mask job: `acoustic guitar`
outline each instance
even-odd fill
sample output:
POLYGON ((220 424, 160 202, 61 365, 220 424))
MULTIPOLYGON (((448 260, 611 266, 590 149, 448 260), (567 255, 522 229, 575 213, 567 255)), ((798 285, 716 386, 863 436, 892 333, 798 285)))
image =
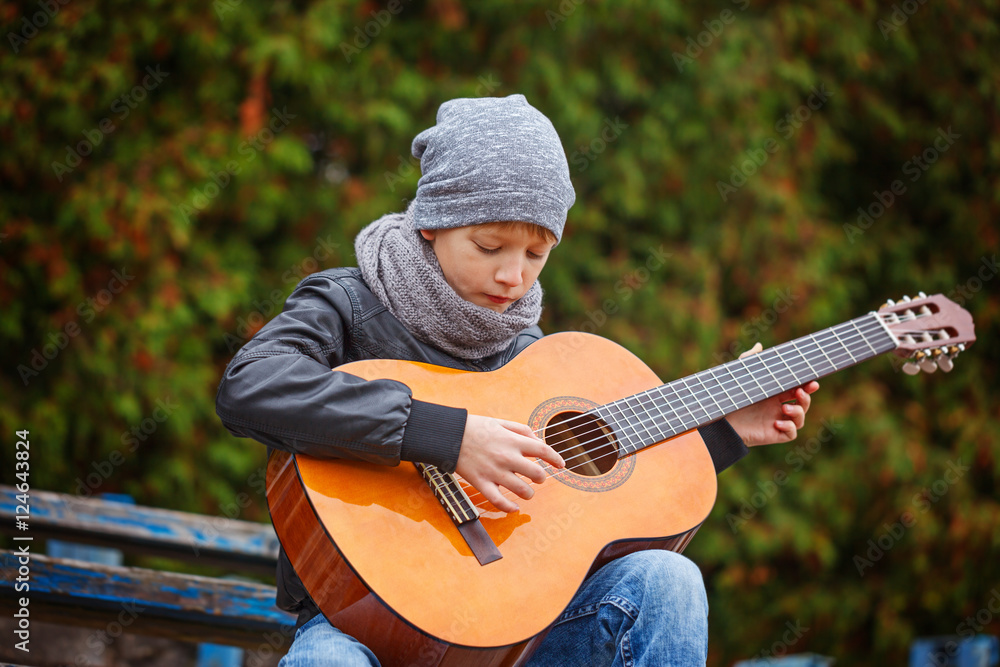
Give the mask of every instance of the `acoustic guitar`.
POLYGON ((334 369, 368 380, 390 378, 407 384, 415 398, 527 424, 565 458, 563 471, 543 464, 550 477, 512 514, 501 513, 461 478, 422 464, 405 463, 392 467, 273 451, 268 463, 267 499, 278 538, 303 583, 330 623, 369 646, 384 665, 448 665, 505 666, 523 663, 588 575, 606 563, 631 552, 652 548, 682 551, 712 509, 716 495, 716 475, 711 457, 696 428, 742 408, 889 351, 908 358, 904 372, 951 370, 952 358, 975 340, 972 317, 942 295, 888 303, 871 314, 665 384, 642 361, 619 345, 592 334, 569 332, 545 336, 495 372, 470 372, 405 361, 364 359, 334 369))

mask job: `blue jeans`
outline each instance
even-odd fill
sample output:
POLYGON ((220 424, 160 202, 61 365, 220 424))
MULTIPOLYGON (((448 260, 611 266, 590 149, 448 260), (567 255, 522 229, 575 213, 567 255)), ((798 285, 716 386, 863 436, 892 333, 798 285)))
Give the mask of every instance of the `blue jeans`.
MULTIPOLYGON (((650 550, 629 555, 609 563, 588 579, 556 622, 529 662, 530 667, 578 667, 615 666, 664 667, 704 665, 707 658, 707 600, 700 569, 688 559, 672 552, 650 550)), ((380 665, 374 655, 358 641, 334 628, 320 614, 298 629, 288 654, 279 662, 279 667, 311 667, 315 665, 346 667, 380 665)))

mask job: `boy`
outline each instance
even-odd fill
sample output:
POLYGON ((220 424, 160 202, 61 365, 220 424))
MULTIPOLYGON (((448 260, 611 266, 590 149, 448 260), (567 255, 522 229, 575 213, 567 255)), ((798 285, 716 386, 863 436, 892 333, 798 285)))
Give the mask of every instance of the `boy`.
MULTIPOLYGON (((564 151, 551 122, 519 95, 501 98, 451 100, 440 107, 435 126, 417 135, 411 149, 423 169, 416 195, 405 214, 387 215, 363 229, 354 242, 359 268, 332 269, 305 278, 290 296, 282 313, 262 328, 231 362, 220 385, 216 411, 234 435, 253 437, 271 447, 315 456, 348 458, 388 465, 414 460, 459 473, 502 512, 518 509, 504 491, 529 499, 534 491, 518 475, 540 484, 546 477, 536 458, 562 468, 563 459, 524 425, 413 399, 407 386, 392 380, 367 381, 330 370, 345 362, 373 358, 407 359, 467 370, 495 370, 540 337, 541 289, 537 278, 562 233, 568 211, 575 199, 564 151)), ((707 649, 707 601, 698 567, 679 554, 653 550, 634 554, 611 562, 588 579, 531 660, 536 665, 704 665, 707 649)), ((700 429, 719 472, 743 456, 747 446, 794 439, 818 384, 810 383, 700 429)), ((333 628, 317 610, 282 551, 278 568, 278 605, 299 614, 297 634, 281 665, 378 665, 374 655, 359 642, 333 628)))

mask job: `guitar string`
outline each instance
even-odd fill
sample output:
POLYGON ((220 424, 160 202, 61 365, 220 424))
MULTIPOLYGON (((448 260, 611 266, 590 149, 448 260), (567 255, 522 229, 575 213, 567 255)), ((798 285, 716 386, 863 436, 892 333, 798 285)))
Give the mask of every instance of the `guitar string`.
MULTIPOLYGON (((809 362, 810 361, 809 354, 814 357, 813 361, 820 362, 824 356, 832 370, 838 370, 838 364, 833 362, 823 349, 822 345, 829 344, 823 338, 831 339, 836 339, 843 349, 839 354, 841 357, 845 353, 852 358, 852 363, 858 362, 850 352, 861 352, 862 360, 866 359, 892 348, 890 348, 880 351, 875 350, 871 345, 868 339, 873 329, 881 333, 885 333, 876 318, 884 318, 885 316, 880 313, 874 313, 875 317, 871 317, 872 314, 867 315, 810 335, 771 349, 771 361, 777 360, 780 363, 768 365, 768 360, 762 358, 754 359, 757 355, 745 358, 746 360, 758 362, 757 368, 750 369, 746 364, 739 370, 748 371, 759 372, 761 367, 771 374, 772 380, 777 381, 778 377, 771 371, 784 365, 794 381, 793 386, 802 385, 805 381, 798 380, 797 371, 792 369, 784 355, 789 352, 794 353, 796 357, 801 357, 801 359, 794 359, 793 362, 797 369, 803 363, 811 369, 816 377, 815 370, 809 362), (855 330, 854 333, 845 338, 841 339, 841 331, 837 330, 850 329, 852 326, 855 330), (805 345, 811 345, 816 347, 811 351, 805 351, 798 349, 805 345), (865 346, 872 350, 873 355, 866 355, 863 351, 865 346), (863 320, 864 331, 856 325, 858 320, 863 320), (820 355, 815 354, 818 351, 820 355), (875 327, 871 326, 874 323, 875 327)), ((691 405, 696 405, 700 409, 708 416, 709 414, 701 400, 697 397, 699 393, 704 393, 711 397, 716 406, 722 410, 720 403, 712 397, 710 387, 706 385, 701 376, 710 375, 711 380, 728 395, 728 389, 731 380, 738 388, 743 389, 741 382, 747 378, 737 378, 732 372, 732 370, 727 368, 730 377, 723 382, 719 382, 719 378, 710 372, 716 370, 704 371, 689 377, 698 381, 702 389, 692 391, 686 380, 689 378, 682 378, 685 389, 689 391, 689 395, 680 397, 682 406, 688 410, 693 418, 693 413, 690 409, 691 405), (693 398, 693 401, 687 400, 693 398)), ((548 474, 548 475, 554 477, 580 467, 579 465, 573 466, 568 466, 563 469, 556 469, 542 461, 537 461, 548 474)), ((566 440, 575 438, 579 439, 588 433, 600 432, 601 436, 606 436, 603 427, 599 426, 589 431, 577 434, 566 440)), ((578 443, 578 447, 589 444, 601 439, 601 446, 607 447, 608 442, 606 437, 600 437, 578 443)), ((916 319, 928 315, 926 313, 909 316, 903 316, 894 321, 894 323, 916 319)), ((644 392, 635 396, 631 396, 611 403, 623 402, 632 398, 637 398, 640 402, 640 407, 646 407, 641 405, 641 401, 648 392, 644 392)), ((695 426, 684 424, 684 420, 678 416, 682 428, 673 434, 690 430, 695 426)), ((729 410, 723 410, 724 415, 738 409, 737 402, 728 397, 734 408, 729 410)), ((586 456, 595 450, 585 450, 584 452, 576 456, 563 460, 570 461, 578 456, 586 456)), ((518 477, 528 485, 538 484, 518 474, 518 477)), ((672 436, 664 433, 662 437, 652 440, 649 444, 671 437, 672 436)), ((470 496, 483 496, 479 491, 469 485, 473 492, 470 496)), ((572 419, 587 417, 589 413, 583 413, 572 419)), ((509 491, 501 494, 506 497, 513 494, 509 491)), ((763 400, 758 398, 753 400, 750 404, 763 400)), ((535 430, 536 433, 545 430, 545 428, 535 430)), ((475 507, 481 507, 484 503, 478 503, 475 507)), ((670 405, 674 401, 668 400, 666 404, 670 405)), ((634 425, 629 424, 633 427, 633 431, 638 432, 634 425)), ((563 425, 568 424, 571 420, 566 420, 563 425)), ((845 362, 843 367, 852 365, 845 362)), ((782 394, 781 390, 772 395, 782 394)), ((747 376, 752 377, 752 373, 747 372, 747 376)), ((643 425, 641 418, 637 424, 643 425)), ((634 408, 629 405, 628 407, 634 412, 634 408)), ((834 356, 838 356, 838 352, 834 352, 834 356)), ((743 393, 749 396, 744 389, 743 393)), ((661 412, 661 417, 666 417, 661 412)), ((654 405, 658 404, 654 399, 654 405)), ((695 424, 696 426, 698 420, 696 418, 695 424)), ((649 429, 644 426, 648 433, 649 429)), ((936 332, 938 336, 941 332, 936 332)), ((782 386, 779 381, 778 386, 782 386)), ((463 480, 468 485, 467 480, 463 480)), ((562 443, 556 442, 557 445, 562 443)), ((484 502, 487 502, 484 497, 484 502)), ((667 422, 669 425, 669 418, 667 422)))
MULTIPOLYGON (((729 366, 733 364, 730 362, 714 368, 699 372, 685 378, 630 396, 625 397, 585 412, 563 422, 561 426, 569 426, 573 420, 586 420, 593 421, 593 413, 604 408, 617 407, 619 403, 624 403, 635 415, 635 408, 627 402, 633 399, 639 401, 639 407, 646 409, 649 407, 640 403, 655 391, 659 391, 663 397, 662 392, 664 388, 669 388, 673 390, 672 386, 679 382, 684 381, 684 388, 691 392, 691 396, 701 393, 701 389, 692 391, 686 380, 697 380, 706 395, 711 398, 716 405, 721 408, 719 402, 715 400, 709 387, 702 379, 706 377, 719 387, 722 391, 726 393, 730 403, 737 406, 737 401, 733 400, 729 393, 729 389, 735 388, 743 390, 743 383, 748 377, 752 378, 754 373, 758 372, 761 368, 751 368, 745 364, 743 368, 738 368, 738 371, 746 371, 745 377, 737 378, 729 366), (729 373, 729 378, 724 378, 722 382, 716 373, 720 369, 724 370, 729 373)), ((828 365, 834 370, 838 370, 838 364, 833 362, 826 353, 822 346, 828 344, 828 342, 816 337, 823 335, 831 339, 836 338, 838 343, 846 348, 845 341, 839 339, 838 335, 832 328, 796 340, 791 342, 798 344, 784 349, 780 349, 785 346, 777 346, 759 354, 763 355, 769 353, 789 370, 794 380, 798 381, 796 374, 788 365, 784 355, 791 351, 797 356, 801 357, 811 370, 815 370, 810 361, 820 362, 824 356, 828 365), (798 349, 804 345, 815 345, 816 350, 807 353, 798 349), (817 355, 817 350, 822 357, 817 355), (810 353, 813 358, 810 358, 810 353)), ((571 437, 561 441, 556 441, 553 446, 565 443, 572 439, 581 437, 590 433, 603 432, 603 427, 599 426, 588 431, 578 433, 571 437)), ((697 405, 702 411, 707 413, 701 401, 696 399, 693 403, 688 401, 683 401, 682 407, 688 408, 697 403, 697 405)), ((881 333, 881 327, 870 327, 870 322, 865 324, 867 331, 863 332, 863 336, 871 335, 872 331, 881 333)), ((863 345, 859 346, 857 341, 848 339, 847 343, 854 346, 855 352, 857 347, 863 349, 863 345)), ((755 359, 748 357, 750 361, 766 363, 767 359, 755 359)), ((533 433, 539 434, 549 427, 547 426, 533 431, 533 433)), ((649 429, 640 419, 637 423, 645 428, 648 433, 649 429)), ((862 344, 870 346, 864 337, 862 337, 862 344)), ((653 399, 654 406, 663 403, 653 399)), ((778 380, 774 373, 770 373, 773 380, 778 380)), ((840 326, 845 327, 854 321, 841 324, 840 326)), ((633 427, 633 431, 638 431, 630 421, 628 425, 633 427)), ((727 410, 721 410, 725 413, 735 411, 732 409, 727 410)), ((749 405, 762 399, 757 399, 750 401, 749 405)), ((619 407, 619 411, 624 417, 624 414, 619 407)), ((616 422, 613 415, 608 415, 616 422)), ((772 368, 764 368, 769 372, 772 368)), ((818 378, 822 374, 814 374, 818 378)), ((803 381, 798 384, 803 384, 807 381, 803 381)), ((661 417, 666 416, 661 413, 661 417)), ((745 389, 742 393, 746 394, 745 389)), ((764 391, 762 387, 760 391, 764 391)), ((582 455, 586 455, 585 451, 582 455)), ((681 421, 683 425, 683 419, 681 421)))
MULTIPOLYGON (((698 381, 701 387, 693 389, 686 381, 684 383, 684 389, 688 390, 690 394, 684 395, 674 391, 675 396, 679 398, 681 403, 681 408, 687 408, 693 418, 694 414, 689 408, 696 406, 708 415, 708 412, 698 395, 703 393, 707 396, 711 396, 711 391, 709 385, 701 379, 704 376, 709 376, 710 380, 728 395, 730 389, 738 389, 748 397, 749 395, 744 388, 747 378, 752 378, 754 374, 758 374, 762 369, 771 375, 773 381, 779 386, 781 385, 776 375, 771 371, 783 364, 790 374, 793 380, 792 387, 804 384, 807 380, 800 380, 797 376, 797 372, 792 370, 788 365, 785 355, 789 352, 793 352, 798 357, 802 357, 802 361, 813 371, 815 370, 809 362, 810 360, 806 354, 796 348, 790 348, 783 350, 772 347, 770 360, 766 358, 756 359, 749 358, 748 361, 740 360, 744 362, 744 367, 737 370, 747 371, 743 377, 738 377, 728 368, 724 369, 729 373, 729 378, 721 378, 713 373, 718 369, 713 369, 694 374, 690 378, 698 381), (768 366, 769 361, 774 361, 775 359, 781 363, 777 364, 772 364, 768 366)), ((628 404, 626 400, 635 399, 639 402, 639 407, 650 413, 649 405, 644 405, 643 401, 649 400, 654 407, 664 404, 663 400, 658 401, 651 397, 652 392, 659 392, 661 399, 665 398, 663 388, 670 385, 664 385, 660 387, 656 387, 638 394, 620 399, 583 413, 572 419, 586 418, 592 421, 593 413, 603 409, 604 412, 610 412, 604 408, 612 407, 621 402, 626 401, 626 406, 634 412, 636 411, 633 406, 628 404)), ((563 444, 575 438, 578 439, 586 435, 596 433, 604 434, 604 428, 599 426, 588 431, 580 432, 564 440, 553 443, 553 446, 563 444)), ((713 400, 718 408, 725 414, 734 411, 739 403, 730 396, 728 401, 734 405, 734 409, 722 409, 718 401, 713 400)), ((675 410, 674 414, 679 420, 682 427, 680 431, 689 430, 694 426, 684 424, 684 417, 680 417, 675 410)), ((817 350, 826 358, 830 367, 836 370, 837 364, 830 361, 828 355, 817 346, 817 350)), ((649 433, 649 428, 644 424, 641 418, 637 422, 628 424, 636 432, 635 424, 642 425, 649 433)), ((808 344, 826 344, 826 341, 809 340, 805 342, 808 344)), ((673 400, 667 399, 666 404, 671 407, 676 407, 673 400)), ((857 346, 858 341, 849 339, 848 343, 852 345, 857 346)), ((758 398, 750 400, 748 405, 763 399, 758 398)), ((669 418, 661 412, 660 417, 665 418, 669 425, 669 418)), ((658 437, 650 442, 658 442, 664 438, 658 437)), ((533 431, 537 433, 544 431, 546 427, 533 431)), ((834 339, 836 336, 831 333, 826 336, 834 339)), ((795 360, 797 366, 802 366, 798 359, 795 360)), ((767 393, 761 386, 760 391, 765 394, 767 393)), ((609 415, 613 421, 617 421, 613 415, 609 415)), ((562 425, 567 425, 571 420, 567 420, 562 425)), ((808 353, 815 356, 815 351, 808 353)), ((653 421, 660 421, 655 416, 653 421)), ((695 424, 700 420, 695 417, 695 424)), ((607 417, 602 420, 608 422, 607 417)), ((682 378, 682 380, 687 380, 689 378, 682 378)), ((585 451, 583 455, 588 454, 585 451)))
MULTIPOLYGON (((815 376, 815 370, 810 362, 810 354, 818 366, 823 357, 826 357, 826 362, 832 370, 838 370, 838 364, 833 362, 822 347, 835 339, 843 349, 839 352, 833 351, 834 356, 841 357, 846 353, 856 363, 855 359, 851 352, 859 352, 866 359, 880 353, 872 348, 867 338, 873 331, 885 332, 876 320, 868 315, 796 340, 782 346, 771 348, 771 359, 761 357, 754 359, 759 355, 754 355, 744 358, 744 367, 738 370, 747 371, 747 376, 751 376, 755 373, 759 373, 761 369, 768 373, 780 389, 781 385, 779 378, 773 371, 783 365, 793 381, 792 386, 799 386, 807 381, 798 380, 797 371, 792 369, 784 355, 790 352, 797 358, 791 360, 797 370, 806 370, 802 366, 808 366, 815 376), (840 329, 848 329, 854 327, 855 332, 842 339, 840 329), (815 346, 815 350, 810 351, 798 349, 806 345, 815 346), (860 329, 856 324, 856 320, 864 320, 864 330, 860 329), (863 351, 865 346, 872 350, 873 355, 867 355, 863 351), (747 362, 755 362, 756 368, 751 367, 747 362), (779 363, 770 363, 775 361, 779 363), (817 350, 820 354, 816 354, 817 350)), ((711 375, 710 379, 728 395, 728 389, 732 385, 739 389, 743 389, 742 383, 747 377, 737 378, 733 371, 727 368, 730 377, 722 381, 708 371, 703 371, 690 377, 699 381, 701 388, 692 391, 692 387, 687 384, 687 378, 682 378, 684 386, 690 393, 685 397, 675 393, 680 400, 681 406, 688 410, 691 416, 695 415, 689 408, 695 405, 704 412, 707 417, 710 413, 697 395, 701 393, 711 396, 710 387, 706 385, 700 376, 711 375)), ((554 477, 580 467, 580 465, 571 466, 561 469, 556 469, 542 461, 538 462, 548 475, 554 477)), ((556 446, 574 438, 578 439, 590 433, 600 432, 601 436, 605 436, 604 427, 598 426, 597 428, 577 434, 561 442, 555 442, 556 446)), ((648 407, 641 404, 648 392, 643 392, 635 396, 627 397, 601 407, 625 401, 631 398, 638 398, 640 407, 648 407)), ((585 446, 601 439, 601 446, 607 446, 606 437, 599 437, 579 442, 577 446, 585 446)), ((697 425, 697 418, 694 425, 688 425, 684 423, 684 419, 674 413, 678 417, 681 427, 678 433, 690 430, 697 425)), ((585 450, 582 453, 564 460, 569 461, 579 456, 587 456, 595 450, 585 450)), ((729 400, 735 408, 722 412, 725 414, 739 408, 737 403, 730 396, 729 400)), ((518 475, 527 485, 538 484, 522 476, 518 475)), ((658 442, 671 436, 664 434, 664 436, 655 439, 650 442, 658 442)), ((590 411, 580 414, 572 419, 587 417, 590 411)), ((483 495, 470 485, 474 492, 470 497, 483 495)), ((651 399, 654 406, 663 403, 651 399)), ((512 495, 511 491, 501 494, 506 497, 512 495)), ((545 427, 533 431, 536 433, 544 431, 545 427)), ((718 408, 722 410, 721 405, 713 398, 718 408)), ((750 404, 764 399, 758 398, 751 401, 750 404)), ((671 405, 674 401, 668 399, 666 404, 671 405)), ((477 503, 475 507, 481 507, 485 503, 477 503)), ((779 395, 783 390, 779 390, 772 395, 779 395)), ((844 367, 851 365, 844 360, 844 367)), ((634 425, 630 424, 635 432, 638 432, 634 425)), ((641 419, 636 423, 644 425, 641 419)), ((568 424, 571 420, 566 420, 563 425, 568 424)), ((744 389, 743 394, 750 396, 744 389)), ((768 393, 761 388, 765 396, 768 393)), ((661 411, 661 417, 666 417, 661 411)), ((666 422, 670 425, 669 417, 666 422)), ((644 426, 648 433, 649 429, 644 426)), ((633 406, 628 406, 631 410, 633 406)))
MULTIPOLYGON (((866 342, 864 337, 860 331, 855 332, 859 335, 851 335, 846 339, 841 339, 839 333, 835 330, 829 330, 822 332, 818 332, 811 337, 806 338, 815 338, 811 340, 800 339, 797 343, 806 342, 810 344, 815 344, 821 340, 815 337, 822 333, 826 338, 837 339, 845 349, 841 353, 841 357, 845 351, 853 359, 855 358, 850 353, 851 345, 855 351, 862 351, 866 342), (858 345, 858 340, 855 340, 860 337, 862 345, 858 345)), ((771 356, 775 358, 779 361, 791 372, 791 376, 794 381, 793 386, 797 383, 802 385, 802 381, 798 380, 796 375, 782 355, 789 351, 795 352, 802 356, 804 356, 795 346, 781 350, 777 350, 776 354, 773 351, 771 356)), ((696 395, 700 392, 694 391, 689 394, 689 395, 681 397, 681 404, 686 408, 693 418, 693 413, 689 408, 696 403, 708 417, 708 414, 700 400, 696 395), (687 400, 693 398, 694 402, 687 400)), ((746 359, 754 362, 757 368, 751 369, 755 372, 759 372, 760 368, 762 367, 769 372, 781 365, 779 364, 769 364, 769 360, 761 358, 762 359, 754 359, 751 357, 746 359)), ((539 462, 542 466, 547 471, 550 476, 557 476, 567 470, 571 470, 580 466, 568 466, 567 468, 559 470, 553 468, 543 462, 539 462), (556 472, 550 472, 554 470, 556 472)), ((680 431, 684 431, 689 430, 695 426, 698 420, 695 420, 695 424, 691 425, 684 424, 683 418, 680 419, 681 425, 680 431)), ((731 379, 739 386, 739 380, 730 372, 731 379)), ((595 440, 594 439, 580 443, 581 446, 591 443, 595 440)), ((699 381, 707 394, 708 393, 708 389, 703 382, 699 381)), ((532 484, 531 480, 523 479, 522 480, 529 484, 532 484)), ((603 429, 591 429, 591 433, 597 430, 601 430, 603 436, 603 429)), ((501 495, 508 496, 513 492, 509 492, 509 491, 501 495)), ((771 372, 772 379, 777 380, 777 377, 771 372)), ((830 364, 835 370, 838 365, 835 364, 830 364)), ((689 390, 691 389, 685 381, 685 387, 689 390)), ((672 400, 667 400, 668 404, 674 403, 672 400)), ((805 359, 805 364, 809 366, 807 358, 805 359)), ((661 440, 664 438, 657 438, 653 442, 661 440)), ((801 363, 796 363, 796 366, 801 366, 801 363)), ((817 346, 818 351, 822 349, 821 347, 817 346)), ((782 393, 778 390, 775 395, 782 393)), ((581 437, 585 434, 581 434, 577 437, 581 437)), ((841 328, 846 328, 843 324, 841 328)), ((781 386, 780 381, 777 386, 781 386)), ((482 504, 477 504, 478 508, 482 504)), ((764 392, 765 396, 768 392, 764 392)), ((845 366, 847 365, 845 360, 845 366)), ((482 495, 480 492, 478 495, 482 495)), ((824 351, 823 354, 826 356, 824 351)), ((736 405, 734 401, 734 406, 736 405)))
MULTIPOLYGON (((827 362, 833 370, 839 370, 838 364, 833 362, 823 349, 820 343, 820 336, 823 335, 829 338, 836 338, 838 343, 844 348, 840 354, 846 353, 852 360, 851 364, 845 362, 841 369, 858 362, 851 353, 851 351, 858 352, 862 361, 892 349, 899 346, 894 337, 892 341, 885 342, 892 342, 894 346, 879 350, 875 350, 872 346, 868 338, 873 329, 870 325, 875 324, 875 329, 880 333, 885 333, 884 329, 880 326, 878 321, 869 316, 863 316, 829 329, 798 339, 795 341, 791 341, 792 345, 783 350, 779 349, 788 345, 778 346, 771 348, 772 356, 783 364, 790 374, 794 381, 793 386, 800 385, 805 382, 798 380, 796 373, 788 363, 783 354, 789 352, 793 352, 802 358, 801 360, 814 371, 814 377, 820 377, 815 374, 815 370, 809 362, 809 354, 813 355, 813 360, 818 362, 822 358, 815 353, 818 351, 822 357, 826 357, 827 362), (845 339, 841 340, 837 329, 844 329, 849 327, 853 327, 858 336, 852 335, 845 339), (802 344, 815 345, 815 350, 811 351, 802 351, 798 349, 802 344), (866 330, 862 331, 857 325, 858 320, 865 320, 864 325, 866 330), (864 351, 865 345, 872 351, 872 355, 867 355, 864 351), (860 337, 860 346, 858 343, 857 337, 860 337)), ((538 461, 539 465, 546 471, 549 476, 555 477, 565 472, 570 471, 581 466, 569 466, 563 469, 556 469, 543 461, 538 461)), ((682 398, 681 402, 685 408, 689 408, 692 403, 686 399, 690 398, 694 398, 694 402, 708 416, 708 412, 697 397, 698 391, 693 391, 687 396, 682 398)), ((699 376, 706 375, 708 371, 701 372, 690 377, 698 380, 705 392, 711 397, 711 392, 709 387, 703 382, 699 376)), ((930 313, 922 313, 912 316, 899 318, 892 323, 912 320, 929 315, 930 313)), ((711 378, 728 395, 727 384, 718 381, 718 377, 712 376, 711 378)), ((594 442, 596 440, 602 440, 601 446, 607 446, 608 443, 606 438, 597 438, 589 441, 585 441, 579 444, 583 445, 594 442)), ((928 330, 926 333, 938 336, 946 336, 945 332, 941 330, 928 330)), ((735 377, 730 370, 730 379, 735 381, 736 385, 742 389, 741 380, 735 377)), ((681 418, 681 430, 675 431, 673 435, 685 431, 692 429, 684 424, 681 418)), ((538 484, 518 474, 518 477, 528 485, 538 484)), ((665 433, 663 438, 658 438, 646 444, 651 444, 673 436, 665 433)), ((735 410, 738 404, 729 397, 731 403, 733 404, 734 408, 723 412, 726 414, 735 410)), ((517 495, 512 492, 508 491, 500 494, 506 497, 517 495)), ((599 426, 597 429, 593 429, 589 432, 601 431, 602 437, 604 434, 603 428, 599 426)), ((474 491, 473 495, 483 496, 475 488, 470 486, 474 491)), ((586 456, 594 450, 585 451, 579 456, 586 456)), ((885 315, 879 313, 875 313, 876 317, 884 319, 885 315)), ((712 397, 713 402, 721 409, 721 404, 712 397)), ((481 507, 487 502, 484 497, 484 502, 476 505, 477 507, 481 507)), ((684 383, 686 389, 691 390, 686 381, 684 383)), ((758 402, 763 399, 757 398, 750 403, 758 402)), ((582 437, 586 432, 573 437, 582 437)), ((565 461, 569 461, 576 457, 571 457, 565 461)), ((772 372, 772 379, 777 379, 772 372)), ((780 390, 773 396, 782 393, 780 390)), ((800 366, 800 363, 796 363, 796 366, 800 366)), ((583 417, 586 413, 578 416, 583 417)), ((776 363, 772 368, 778 366, 776 363)), ((538 429, 539 432, 545 429, 538 429)), ((837 356, 836 351, 833 355, 837 356)), ((682 378, 683 381, 688 378, 682 378)), ((771 367, 766 370, 770 371, 771 367)), ((746 358, 752 360, 751 357, 746 358)), ((749 370, 745 368, 741 370, 749 370)), ((668 404, 672 402, 668 400, 668 404)), ((638 395, 641 399, 641 394, 638 395)), ((628 398, 635 398, 633 397, 625 397, 628 398)), ((696 419, 695 424, 698 424, 696 419)))

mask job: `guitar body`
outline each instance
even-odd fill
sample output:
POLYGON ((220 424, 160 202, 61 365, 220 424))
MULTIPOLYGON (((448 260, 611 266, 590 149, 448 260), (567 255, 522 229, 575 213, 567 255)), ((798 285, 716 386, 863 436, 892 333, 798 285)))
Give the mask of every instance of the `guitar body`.
MULTIPOLYGON (((334 626, 362 641, 387 665, 512 665, 527 659, 532 643, 566 607, 588 574, 611 560, 641 549, 658 548, 681 551, 712 509, 717 489, 713 461, 695 430, 610 463, 607 471, 591 470, 585 475, 565 471, 537 486, 532 500, 517 499, 521 511, 507 515, 495 509, 471 487, 466 487, 473 503, 484 504, 479 520, 503 557, 482 566, 413 464, 390 467, 274 451, 268 465, 268 501, 275 528, 286 553, 314 601, 334 626)), ((500 369, 489 372, 467 372, 407 361, 373 360, 350 363, 335 369, 367 379, 390 378, 406 383, 419 400, 466 408, 470 412, 543 427, 556 415, 579 412, 662 384, 642 361, 617 344, 590 334, 568 332, 542 338, 500 369)))

